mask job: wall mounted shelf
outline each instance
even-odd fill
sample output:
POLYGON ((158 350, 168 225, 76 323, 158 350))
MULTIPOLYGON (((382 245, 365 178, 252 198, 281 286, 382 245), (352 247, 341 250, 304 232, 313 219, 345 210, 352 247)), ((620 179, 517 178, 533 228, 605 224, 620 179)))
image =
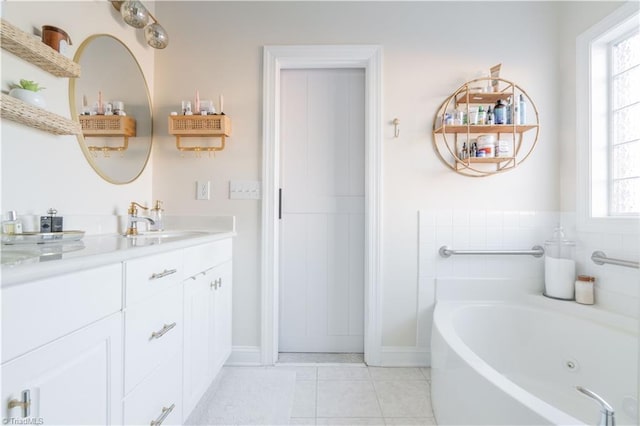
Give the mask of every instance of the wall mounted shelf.
POLYGON ((55 76, 72 78, 80 76, 81 70, 80 65, 71 60, 42 42, 39 38, 25 32, 14 26, 2 19, 0 29, 0 42, 2 48, 35 65, 55 76))
MULTIPOLYGON (((2 48, 58 77, 79 77, 81 69, 79 65, 42 42, 39 38, 27 33, 12 25, 3 19, 0 19, 0 44, 2 48)), ((82 133, 80 123, 31 105, 5 94, 0 95, 2 119, 6 119, 57 135, 76 135, 82 133)))
POLYGON ((31 105, 5 94, 0 94, 0 107, 2 119, 6 119, 57 135, 76 135, 82 133, 81 127, 79 123, 70 119, 63 117, 40 108, 31 105))
MULTIPOLYGON (((539 116, 536 106, 526 92, 515 83, 499 78, 486 77, 473 80, 464 84, 443 102, 435 116, 433 131, 433 143, 436 153, 447 166, 459 174, 474 177, 483 177, 513 169, 527 159, 536 145, 540 131, 539 116), (521 96, 530 110, 525 124, 472 124, 471 120, 455 121, 461 114, 470 119, 472 105, 494 106, 498 101, 519 100, 521 96), (462 148, 466 145, 468 149, 479 135, 495 135, 495 139, 508 148, 503 152, 509 156, 487 157, 470 157, 468 152, 462 148), (476 86, 486 87, 486 80, 497 81, 499 90, 495 92, 482 92, 472 89, 476 86)), ((511 122, 516 123, 517 116, 512 112, 511 122)), ((495 148, 489 152, 496 152, 495 148)))
POLYGON ((487 133, 498 133, 496 134, 505 133, 522 133, 537 128, 537 125, 464 125, 444 125, 433 131, 438 134, 447 133, 453 133, 457 134, 464 133, 476 134, 487 133))
POLYGON ((136 121, 133 117, 114 115, 109 116, 105 115, 81 115, 79 119, 84 137, 122 137, 124 141, 123 145, 115 147, 107 146, 87 146, 88 151, 99 151, 105 153, 112 151, 120 152, 125 151, 128 147, 129 137, 136 137, 136 121))
POLYGON ((229 117, 225 115, 220 114, 218 115, 177 115, 168 117, 169 134, 176 136, 176 148, 182 152, 188 151, 197 152, 214 152, 223 150, 225 147, 226 137, 231 136, 231 121, 229 117), (220 146, 183 146, 181 142, 181 137, 213 137, 222 139, 220 146))

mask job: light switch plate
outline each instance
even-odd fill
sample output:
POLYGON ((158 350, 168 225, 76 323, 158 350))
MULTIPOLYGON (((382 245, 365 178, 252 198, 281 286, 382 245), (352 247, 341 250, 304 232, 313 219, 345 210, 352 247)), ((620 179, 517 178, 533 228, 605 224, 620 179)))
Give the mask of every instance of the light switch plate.
POLYGON ((261 181, 229 181, 229 199, 261 199, 261 181))

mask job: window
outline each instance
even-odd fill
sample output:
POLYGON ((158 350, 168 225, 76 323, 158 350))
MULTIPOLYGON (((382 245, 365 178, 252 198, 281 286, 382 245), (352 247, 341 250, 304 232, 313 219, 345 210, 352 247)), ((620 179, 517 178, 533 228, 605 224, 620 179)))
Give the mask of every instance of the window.
POLYGON ((611 110, 609 118, 610 127, 609 150, 609 216, 640 213, 640 32, 635 31, 609 43, 610 80, 609 85, 611 94, 610 99, 611 110))
POLYGON ((578 37, 576 48, 576 113, 577 177, 576 186, 578 198, 577 212, 579 229, 626 232, 637 227, 640 210, 640 19, 638 3, 628 2, 578 37))

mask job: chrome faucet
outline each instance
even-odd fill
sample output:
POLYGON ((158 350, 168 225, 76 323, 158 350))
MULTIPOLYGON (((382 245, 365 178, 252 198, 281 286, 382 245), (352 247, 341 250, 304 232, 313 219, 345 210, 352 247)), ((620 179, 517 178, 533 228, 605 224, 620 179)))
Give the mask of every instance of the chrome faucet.
POLYGON ((138 216, 138 207, 144 210, 148 210, 148 208, 139 204, 135 202, 131 202, 130 206, 128 210, 128 224, 125 236, 133 236, 138 235, 137 222, 146 222, 151 225, 155 224, 155 221, 149 217, 142 216, 138 216))
POLYGON ((599 403, 601 407, 600 413, 601 413, 600 419, 597 426, 615 426, 615 422, 614 411, 610 404, 609 404, 601 397, 595 393, 590 390, 580 386, 576 386, 576 389, 583 394, 593 399, 599 403))

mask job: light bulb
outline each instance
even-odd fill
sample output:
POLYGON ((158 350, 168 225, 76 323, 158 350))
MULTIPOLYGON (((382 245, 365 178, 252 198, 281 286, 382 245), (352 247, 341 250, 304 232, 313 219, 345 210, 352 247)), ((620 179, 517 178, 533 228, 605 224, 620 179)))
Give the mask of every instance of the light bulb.
POLYGON ((154 23, 147 26, 144 31, 146 40, 149 45, 154 48, 159 49, 163 49, 168 45, 169 39, 168 35, 164 28, 158 23, 154 23))
POLYGON ((147 24, 149 20, 149 14, 146 8, 138 1, 125 1, 121 6, 120 10, 124 21, 128 24, 136 28, 144 28, 147 24))

